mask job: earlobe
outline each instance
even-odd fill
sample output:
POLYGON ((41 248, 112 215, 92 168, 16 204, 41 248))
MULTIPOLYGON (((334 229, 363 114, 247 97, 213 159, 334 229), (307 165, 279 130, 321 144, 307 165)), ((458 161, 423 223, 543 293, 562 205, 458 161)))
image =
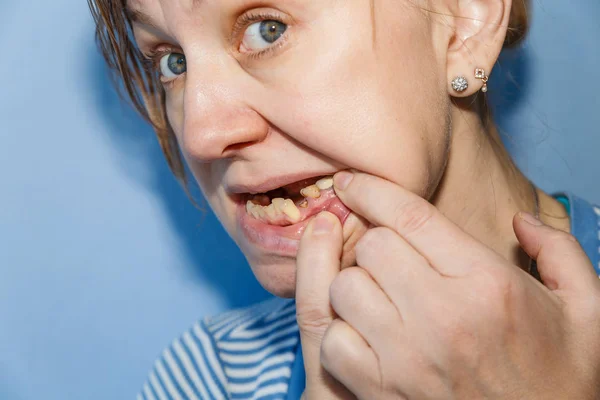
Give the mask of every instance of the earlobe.
POLYGON ((454 4, 453 17, 454 32, 448 46, 447 59, 448 88, 450 96, 459 97, 468 97, 480 90, 487 91, 487 81, 493 67, 502 49, 506 34, 510 15, 511 0, 456 0, 454 4))

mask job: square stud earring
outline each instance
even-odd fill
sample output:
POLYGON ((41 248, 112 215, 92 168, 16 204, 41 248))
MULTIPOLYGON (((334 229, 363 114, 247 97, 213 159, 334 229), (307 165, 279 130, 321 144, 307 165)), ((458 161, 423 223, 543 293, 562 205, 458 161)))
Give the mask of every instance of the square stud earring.
POLYGON ((477 79, 481 79, 483 83, 483 87, 482 87, 481 91, 485 93, 489 90, 488 89, 487 83, 489 78, 486 74, 484 69, 479 68, 475 68, 475 78, 477 79))

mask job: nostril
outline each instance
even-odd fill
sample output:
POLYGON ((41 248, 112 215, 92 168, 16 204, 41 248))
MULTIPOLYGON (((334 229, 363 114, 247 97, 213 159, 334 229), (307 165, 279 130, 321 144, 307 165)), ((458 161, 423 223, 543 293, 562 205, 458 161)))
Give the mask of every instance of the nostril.
POLYGON ((224 157, 230 153, 237 152, 246 148, 256 143, 256 141, 245 141, 247 142, 236 143, 228 146, 224 149, 223 153, 224 157))

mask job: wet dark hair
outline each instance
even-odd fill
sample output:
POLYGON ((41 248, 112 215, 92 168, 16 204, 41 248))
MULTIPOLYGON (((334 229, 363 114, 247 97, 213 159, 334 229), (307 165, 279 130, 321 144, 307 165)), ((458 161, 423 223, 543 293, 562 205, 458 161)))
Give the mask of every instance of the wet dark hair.
MULTIPOLYGON (((184 165, 176 137, 167 119, 165 105, 165 94, 157 72, 145 67, 144 58, 135 43, 132 32, 131 21, 125 12, 126 0, 87 0, 96 25, 96 39, 103 56, 112 72, 112 78, 121 95, 127 98, 142 117, 153 126, 160 145, 170 169, 189 196, 188 184, 184 165)), ((529 0, 513 0, 509 24, 504 46, 505 48, 514 46, 523 40, 528 30, 529 22, 529 0)), ((486 126, 491 120, 490 110, 486 102, 486 96, 477 96, 474 106, 479 113, 486 126)))

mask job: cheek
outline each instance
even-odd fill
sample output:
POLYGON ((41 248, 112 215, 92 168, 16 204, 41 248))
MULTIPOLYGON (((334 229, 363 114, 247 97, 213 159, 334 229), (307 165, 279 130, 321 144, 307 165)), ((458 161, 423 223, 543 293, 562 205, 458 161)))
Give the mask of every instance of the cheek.
POLYGON ((396 182, 423 196, 430 194, 432 182, 437 182, 445 164, 448 136, 445 116, 448 112, 447 98, 441 72, 427 35, 422 32, 426 28, 411 26, 409 21, 401 30, 378 35, 379 39, 373 48, 370 28, 361 30, 357 28, 344 38, 330 34, 321 35, 326 39, 310 38, 311 46, 299 45, 294 63, 286 64, 287 78, 283 84, 279 80, 264 98, 276 98, 277 102, 266 102, 259 105, 261 112, 283 131, 304 145, 340 164, 372 173, 396 182), (418 34, 406 35, 415 30, 418 34))

